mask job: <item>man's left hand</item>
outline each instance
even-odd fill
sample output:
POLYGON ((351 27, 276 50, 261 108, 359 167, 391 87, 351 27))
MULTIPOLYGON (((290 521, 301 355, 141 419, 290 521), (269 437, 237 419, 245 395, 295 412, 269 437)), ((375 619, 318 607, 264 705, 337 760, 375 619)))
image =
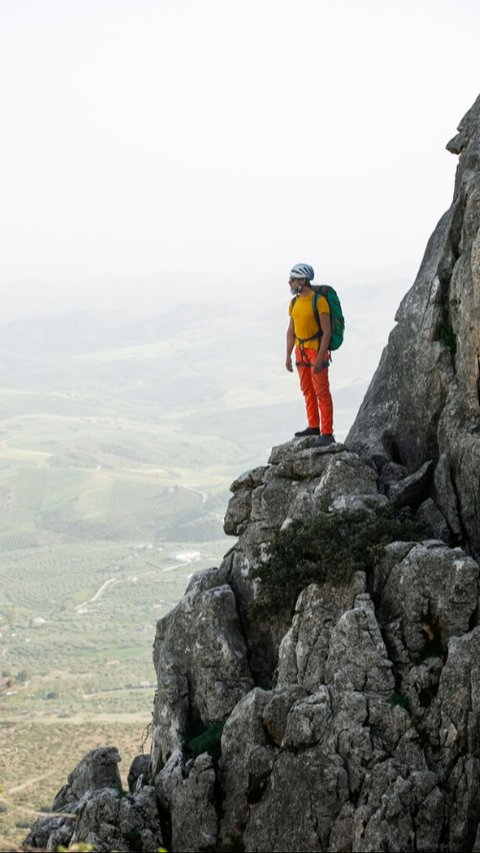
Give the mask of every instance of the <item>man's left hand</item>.
POLYGON ((314 373, 319 373, 323 370, 328 368, 329 364, 328 360, 325 356, 321 356, 316 359, 313 366, 314 373))

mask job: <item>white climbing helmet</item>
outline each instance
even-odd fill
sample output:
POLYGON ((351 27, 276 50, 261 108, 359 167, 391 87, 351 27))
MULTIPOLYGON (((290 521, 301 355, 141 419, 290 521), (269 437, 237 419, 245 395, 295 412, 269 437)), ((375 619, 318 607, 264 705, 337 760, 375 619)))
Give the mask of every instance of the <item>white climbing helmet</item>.
POLYGON ((310 282, 314 277, 314 271, 312 266, 308 264, 300 263, 293 266, 290 272, 290 278, 295 279, 306 279, 310 282))

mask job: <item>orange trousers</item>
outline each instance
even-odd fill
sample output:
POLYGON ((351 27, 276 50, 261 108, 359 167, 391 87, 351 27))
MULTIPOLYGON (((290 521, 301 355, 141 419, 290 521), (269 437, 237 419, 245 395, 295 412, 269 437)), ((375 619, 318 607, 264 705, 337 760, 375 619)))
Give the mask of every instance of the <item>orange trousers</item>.
POLYGON ((312 349, 304 349, 303 356, 300 349, 296 346, 295 353, 297 370, 299 375, 300 385, 305 401, 308 426, 313 428, 320 427, 321 434, 333 434, 333 406, 329 383, 329 370, 327 366, 318 373, 314 373, 313 364, 317 356, 317 351, 312 349), (310 362, 311 366, 306 362, 310 362))

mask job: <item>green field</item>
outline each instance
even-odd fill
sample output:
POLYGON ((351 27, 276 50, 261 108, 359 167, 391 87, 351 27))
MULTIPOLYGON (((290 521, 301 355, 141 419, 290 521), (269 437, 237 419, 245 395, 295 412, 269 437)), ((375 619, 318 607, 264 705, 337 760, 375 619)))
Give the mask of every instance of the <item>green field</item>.
POLYGON ((2 644, 2 670, 10 676, 9 690, 4 690, 2 705, 4 712, 38 710, 59 713, 75 713, 81 709, 86 695, 92 710, 118 712, 125 710, 126 700, 130 709, 140 710, 146 707, 145 689, 154 685, 154 674, 150 653, 157 619, 174 606, 182 595, 192 573, 200 568, 216 564, 225 548, 223 541, 207 545, 202 543, 182 551, 181 543, 165 543, 161 546, 142 543, 129 545, 106 542, 91 542, 70 546, 65 544, 3 552, 0 574, 0 633, 2 644))
POLYGON ((0 695, 0 708, 43 712, 45 702, 58 713, 75 713, 84 701, 95 711, 121 711, 126 703, 138 709, 149 703, 141 683, 152 686, 155 679, 150 655, 156 620, 178 602, 193 571, 218 564, 228 546, 221 527, 231 472, 221 464, 222 442, 203 435, 187 442, 175 427, 102 414, 67 415, 38 412, 7 417, 1 422, 0 467, 0 601, 1 669, 7 686, 0 695), (73 687, 67 674, 76 674, 73 687))

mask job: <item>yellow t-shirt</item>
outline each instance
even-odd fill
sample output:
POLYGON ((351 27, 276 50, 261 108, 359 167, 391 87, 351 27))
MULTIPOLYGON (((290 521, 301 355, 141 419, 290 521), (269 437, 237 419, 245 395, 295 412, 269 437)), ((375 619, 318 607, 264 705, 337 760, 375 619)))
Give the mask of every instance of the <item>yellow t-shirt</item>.
MULTIPOLYGON (((305 296, 298 296, 292 309, 292 300, 289 305, 289 314, 293 319, 294 327, 296 338, 296 346, 299 346, 299 339, 304 339, 303 347, 318 350, 319 348, 319 337, 314 337, 310 340, 304 340, 316 335, 318 331, 318 327, 313 310, 313 298, 317 294, 313 291, 305 296)), ((318 313, 323 313, 330 314, 330 309, 327 299, 323 296, 319 296, 317 305, 318 313)))

